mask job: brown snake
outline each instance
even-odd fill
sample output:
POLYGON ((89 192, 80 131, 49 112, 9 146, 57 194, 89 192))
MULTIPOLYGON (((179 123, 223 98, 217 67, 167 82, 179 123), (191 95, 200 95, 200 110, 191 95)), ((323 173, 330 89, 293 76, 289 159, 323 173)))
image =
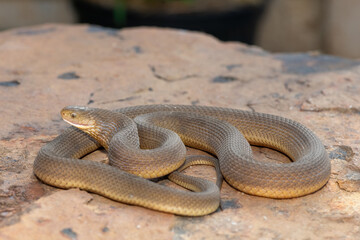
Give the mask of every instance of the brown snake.
MULTIPOLYGON (((249 194, 273 198, 289 198, 301 196, 314 192, 326 184, 330 175, 330 163, 323 145, 313 132, 299 123, 289 119, 267 114, 217 107, 173 105, 145 105, 118 109, 113 111, 80 107, 67 107, 62 110, 63 119, 84 131, 71 127, 52 141, 42 147, 34 163, 34 172, 37 177, 47 184, 63 188, 71 188, 75 187, 99 194, 117 201, 181 215, 196 216, 208 214, 218 209, 220 198, 219 188, 212 182, 184 175, 178 171, 171 173, 182 165, 185 159, 185 149, 181 142, 188 146, 203 150, 218 156, 221 172, 227 182, 235 188, 249 194), (269 147, 288 155, 293 162, 286 164, 261 162, 253 159, 249 143, 253 145, 269 147), (96 162, 77 159, 99 148, 101 143, 109 152, 110 165, 96 162), (170 174, 168 178, 193 191, 185 191, 164 186, 134 175, 135 174, 149 179, 170 174), (167 129, 176 132, 180 137, 175 134, 167 129)), ((205 160, 205 164, 217 165, 205 160)), ((187 166, 195 163, 190 161, 187 166)))

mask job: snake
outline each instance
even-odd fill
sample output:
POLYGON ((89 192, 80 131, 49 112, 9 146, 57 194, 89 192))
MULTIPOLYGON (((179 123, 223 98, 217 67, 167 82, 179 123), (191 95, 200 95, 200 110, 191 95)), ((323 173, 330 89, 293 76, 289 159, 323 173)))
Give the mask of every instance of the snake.
POLYGON ((219 174, 233 188, 251 195, 279 199, 294 198, 314 193, 325 185, 330 178, 331 165, 325 148, 320 139, 309 129, 299 122, 284 117, 263 113, 211 106, 158 104, 133 106, 110 110, 96 108, 72 106, 65 107, 61 111, 62 118, 72 125, 61 134, 41 148, 34 162, 33 170, 38 179, 47 184, 64 189, 79 188, 120 202, 184 216, 203 216, 214 212, 219 208, 221 180, 219 174), (290 163, 266 162, 254 159, 250 145, 267 147, 283 153, 291 159, 290 163), (217 183, 182 173, 183 169, 196 164, 206 164, 214 166, 219 171, 217 183), (106 148, 109 156, 109 164, 82 159, 82 157, 100 148, 106 148), (211 158, 187 160, 185 145, 208 152, 216 157, 216 161, 211 158), (167 176, 172 181, 190 190, 188 191, 157 183, 152 179, 167 176))

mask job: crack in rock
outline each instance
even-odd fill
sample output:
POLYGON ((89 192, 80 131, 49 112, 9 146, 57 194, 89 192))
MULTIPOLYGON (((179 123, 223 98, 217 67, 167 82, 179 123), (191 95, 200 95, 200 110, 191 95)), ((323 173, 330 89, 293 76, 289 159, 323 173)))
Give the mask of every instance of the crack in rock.
POLYGON ((195 77, 199 76, 198 75, 194 74, 189 74, 184 76, 178 77, 166 77, 158 73, 155 66, 153 66, 149 65, 149 67, 155 78, 156 78, 163 81, 168 82, 172 82, 184 80, 195 77))
POLYGON ((100 104, 105 104, 117 102, 121 102, 133 100, 139 98, 139 97, 134 96, 130 96, 130 97, 119 99, 106 101, 100 102, 97 103, 100 104))
POLYGON ((360 114, 360 108, 356 107, 311 107, 307 108, 303 106, 301 106, 300 109, 300 111, 305 112, 336 112, 342 114, 360 114))

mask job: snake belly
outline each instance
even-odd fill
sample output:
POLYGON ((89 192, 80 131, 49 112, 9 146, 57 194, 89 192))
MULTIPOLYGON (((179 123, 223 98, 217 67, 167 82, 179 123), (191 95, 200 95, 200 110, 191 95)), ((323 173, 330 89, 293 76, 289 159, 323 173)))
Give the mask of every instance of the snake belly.
MULTIPOLYGON (((158 127, 165 127, 177 133, 187 146, 204 150, 216 155, 219 160, 221 173, 226 181, 235 188, 246 193, 259 196, 274 198, 290 198, 302 196, 314 192, 326 184, 330 175, 330 163, 326 152, 321 142, 315 134, 303 125, 290 119, 272 115, 226 108, 199 106, 173 105, 144 105, 113 110, 132 118, 136 118, 139 125, 143 122, 151 123, 158 127), (285 154, 290 157, 293 162, 287 164, 259 162, 253 159, 249 143, 253 145, 269 147, 285 154)), ((216 186, 198 178, 191 180, 197 183, 199 192, 182 191, 160 185, 105 164, 77 159, 99 148, 99 143, 85 133, 71 126, 62 134, 44 146, 40 151, 34 163, 34 172, 36 176, 46 183, 57 187, 66 188, 76 187, 99 194, 118 201, 181 215, 194 216, 204 215, 215 211, 219 205, 219 191, 216 186)), ((181 177, 181 173, 175 172, 174 175, 181 177)))

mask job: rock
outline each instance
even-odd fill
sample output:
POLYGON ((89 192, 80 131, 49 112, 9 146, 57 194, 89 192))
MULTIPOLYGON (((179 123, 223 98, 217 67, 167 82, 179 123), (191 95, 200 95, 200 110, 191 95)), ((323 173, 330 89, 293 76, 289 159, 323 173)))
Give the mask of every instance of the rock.
MULTIPOLYGON (((180 30, 149 28, 137 28, 118 30, 85 25, 54 25, 50 24, 20 29, 14 29, 0 33, 0 164, 0 239, 143 239, 153 235, 158 239, 317 239, 357 239, 360 234, 360 213, 358 184, 359 176, 359 106, 360 61, 309 54, 272 54, 255 47, 233 42, 225 43, 205 34, 180 30), (59 112, 65 105, 83 105, 110 109, 128 106, 154 103, 192 104, 228 107, 275 114, 299 121, 314 131, 324 143, 330 155, 333 167, 331 178, 326 186, 313 194, 295 199, 277 200, 252 196, 239 192, 224 182, 221 193, 222 209, 210 215, 196 218, 181 217, 115 202, 97 195, 78 190, 62 190, 42 184, 32 173, 33 162, 40 148, 64 130, 68 125, 62 121, 59 112)), ((290 160, 282 154, 265 148, 253 147, 255 157, 262 161, 279 161, 285 164, 290 160)), ((215 175, 212 167, 196 166, 186 170, 188 174, 196 175, 212 180, 215 175)), ((106 162, 106 152, 97 151, 85 158, 106 162)), ((188 154, 200 154, 198 150, 188 149, 188 154)))
POLYGON ((134 209, 123 209, 122 204, 105 200, 101 204, 94 202, 93 197, 86 192, 73 189, 66 191, 59 191, 49 196, 42 198, 34 203, 35 207, 29 211, 29 213, 21 217, 21 222, 7 227, 5 231, 0 232, 1 239, 16 239, 22 233, 21 239, 34 239, 34 235, 41 239, 72 239, 77 239, 81 238, 90 239, 117 239, 121 238, 126 239, 146 239, 146 234, 155 233, 161 239, 168 239, 172 237, 172 233, 168 230, 171 228, 174 221, 174 217, 168 214, 159 213, 149 210, 145 210, 138 207, 134 209), (91 219, 90 223, 87 219, 91 219))
POLYGON ((332 159, 339 159, 348 161, 352 161, 351 160, 354 155, 354 153, 351 147, 342 145, 338 146, 337 145, 334 151, 329 152, 329 158, 332 159))
POLYGON ((340 188, 346 191, 353 192, 360 192, 360 172, 356 172, 350 171, 349 172, 336 181, 338 182, 340 188))

